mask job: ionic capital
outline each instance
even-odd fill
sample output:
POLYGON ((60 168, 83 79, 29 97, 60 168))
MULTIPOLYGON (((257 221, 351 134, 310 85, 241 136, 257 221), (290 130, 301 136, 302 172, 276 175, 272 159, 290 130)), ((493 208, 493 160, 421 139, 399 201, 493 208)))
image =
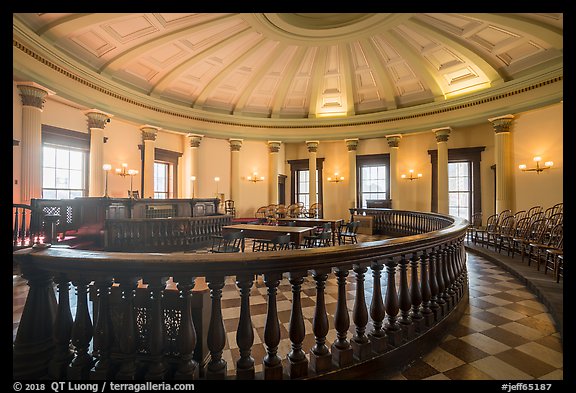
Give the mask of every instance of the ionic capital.
POLYGON ((447 142, 452 129, 450 128, 452 127, 443 127, 441 128, 437 128, 432 130, 435 134, 436 139, 437 143, 443 142, 447 142))
POLYGON ((243 139, 229 139, 230 146, 231 152, 239 151, 237 152, 239 152, 242 146, 243 139))
POLYGON ((354 138, 350 139, 345 139, 346 146, 348 151, 356 151, 358 146, 359 140, 358 138, 354 138))
POLYGON ((307 141, 304 143, 306 143, 308 150, 309 153, 316 153, 318 147, 319 141, 307 141))
POLYGON ((44 105, 46 96, 50 95, 54 95, 55 93, 33 82, 24 82, 16 85, 19 90, 23 106, 29 106, 37 108, 42 110, 44 105))
POLYGON ((84 113, 88 118, 88 128, 90 129, 95 128, 104 129, 106 124, 113 115, 94 109, 92 109, 84 113))
POLYGON ((152 126, 146 125, 141 127, 140 126, 143 141, 155 141, 156 139, 157 133, 160 129, 160 128, 152 126))
POLYGON ((389 147, 394 148, 399 148, 399 144, 400 140, 402 137, 403 136, 399 134, 396 134, 392 135, 388 135, 386 136, 388 144, 389 147))
POLYGON ((267 142, 268 144, 269 152, 272 153, 278 153, 280 149, 282 141, 269 141, 267 142))
POLYGON ((489 119, 487 120, 492 123, 493 129, 496 134, 504 132, 508 132, 512 131, 510 130, 514 117, 513 115, 509 114, 510 115, 506 115, 489 119))

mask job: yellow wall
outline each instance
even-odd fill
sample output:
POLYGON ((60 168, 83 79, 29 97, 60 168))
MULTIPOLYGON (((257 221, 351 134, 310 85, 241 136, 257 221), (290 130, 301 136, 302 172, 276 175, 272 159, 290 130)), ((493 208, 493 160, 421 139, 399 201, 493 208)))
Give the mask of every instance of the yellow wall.
MULTIPOLYGON (((512 129, 512 137, 514 168, 514 210, 526 209, 537 204, 548 207, 563 200, 563 105, 558 104, 515 115, 512 129), (532 158, 541 154, 543 161, 554 160, 554 168, 540 174, 520 172, 517 168, 521 162, 533 166, 532 158)), ((431 165, 428 150, 437 149, 434 132, 403 135, 398 152, 398 174, 408 173, 409 168, 423 175, 422 179, 410 182, 399 179, 399 208, 409 210, 430 211, 431 199, 431 165)), ((256 209, 269 203, 270 157, 267 142, 244 139, 240 152, 240 193, 236 201, 237 217, 253 217, 256 209), (253 183, 245 179, 256 170, 266 181, 253 183)), ((320 141, 316 157, 323 158, 324 215, 328 218, 348 218, 348 153, 344 141, 320 141), (331 183, 326 181, 335 171, 346 178, 342 183, 331 183)), ((204 137, 198 150, 199 165, 195 187, 195 197, 214 197, 216 190, 215 176, 219 176, 218 192, 224 193, 226 199, 230 197, 231 152, 228 140, 204 137)), ((487 119, 486 123, 453 129, 448 141, 448 148, 486 146, 481 159, 482 209, 486 217, 494 211, 494 172, 490 168, 494 163, 494 130, 487 119)), ((104 161, 116 168, 124 162, 131 168, 141 171, 141 160, 138 145, 142 143, 140 126, 115 117, 105 126, 104 135, 109 138, 104 147, 104 161)), ((48 97, 42 113, 42 123, 88 133, 86 109, 64 104, 48 97)), ((290 204, 291 186, 289 160, 309 158, 306 143, 282 143, 279 155, 279 172, 287 176, 285 202, 290 204)), ((190 139, 162 129, 157 136, 155 147, 186 154, 190 139)), ((390 148, 385 137, 359 140, 357 155, 390 153, 390 148)), ((22 105, 16 85, 13 83, 13 138, 21 141, 22 105)), ((130 179, 116 176, 112 171, 109 177, 109 196, 126 197, 130 179)), ((13 202, 20 202, 20 145, 13 148, 13 182, 13 202)), ((179 162, 179 196, 185 196, 184 183, 190 180, 184 174, 188 159, 183 155, 179 162)), ((134 179, 134 189, 140 190, 141 179, 139 173, 134 179)), ((438 127, 450 126, 438 123, 438 127)))

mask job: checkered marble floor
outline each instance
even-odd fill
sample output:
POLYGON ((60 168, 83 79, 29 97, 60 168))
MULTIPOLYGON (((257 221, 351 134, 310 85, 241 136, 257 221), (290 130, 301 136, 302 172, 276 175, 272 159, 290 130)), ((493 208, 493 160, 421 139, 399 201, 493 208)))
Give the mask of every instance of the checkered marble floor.
MULTIPOLYGON (((433 380, 563 380, 563 345, 552 318, 545 306, 524 286, 512 275, 482 257, 467 252, 470 303, 463 317, 444 339, 440 345, 399 373, 374 375, 372 379, 433 380)), ((229 277, 222 293, 222 311, 227 337, 223 358, 228 362, 228 374, 235 375, 235 363, 239 356, 235 334, 240 314, 240 295, 233 278, 229 277)), ((256 363, 256 372, 262 371, 262 360, 266 354, 263 342, 266 313, 266 287, 260 275, 251 290, 250 302, 254 336, 252 355, 256 363)), ((281 335, 278 353, 285 361, 286 355, 290 350, 290 342, 288 333, 292 292, 290 284, 285 277, 278 287, 277 304, 281 335)), ((315 281, 309 276, 302 286, 302 307, 307 334, 303 343, 303 351, 308 352, 315 342, 312 327, 315 304, 315 281)), ((23 279, 14 274, 13 281, 13 337, 15 338, 28 287, 23 279)), ((335 276, 331 274, 326 284, 325 295, 326 308, 331 329, 326 341, 328 348, 335 338, 333 320, 337 299, 337 286, 335 276)), ((347 295, 349 311, 353 308, 355 292, 354 272, 348 278, 347 295)), ((372 293, 372 277, 369 269, 365 276, 366 302, 370 304, 372 293)), ((361 235, 359 241, 371 241, 374 237, 361 235)), ((349 338, 354 333, 351 325, 349 338)), ((75 306, 74 298, 71 305, 75 306)))

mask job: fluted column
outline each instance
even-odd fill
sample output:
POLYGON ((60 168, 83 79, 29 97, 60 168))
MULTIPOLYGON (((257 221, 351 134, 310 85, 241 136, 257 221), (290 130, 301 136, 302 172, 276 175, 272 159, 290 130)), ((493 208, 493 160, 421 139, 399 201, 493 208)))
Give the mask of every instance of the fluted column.
POLYGON ((345 139, 346 146, 348 151, 348 177, 349 181, 348 186, 348 202, 349 208, 356 208, 357 190, 356 186, 357 180, 357 173, 356 169, 357 165, 356 161, 357 151, 359 140, 357 137, 352 139, 345 139))
POLYGON ((388 145, 390 149, 390 198, 392 201, 392 209, 400 209, 399 184, 398 182, 399 174, 398 157, 399 143, 402 136, 400 135, 390 135, 386 137, 387 139, 388 145))
POLYGON ((269 157, 269 194, 269 204, 279 204, 278 186, 279 166, 278 159, 281 142, 279 141, 268 141, 269 157))
POLYGON ((186 149, 185 153, 188 159, 188 164, 184 180, 185 188, 185 196, 192 198, 202 194, 199 191, 199 163, 198 150, 200 146, 200 143, 204 135, 199 135, 190 133, 185 137, 189 138, 188 148, 186 149), (194 176, 194 180, 192 180, 192 176, 194 176))
POLYGON ((112 116, 104 112, 94 109, 91 110, 84 113, 88 118, 88 126, 90 133, 89 177, 89 197, 102 197, 105 193, 104 187, 105 179, 105 173, 102 167, 104 163, 103 159, 104 141, 104 129, 106 124, 112 116))
POLYGON ((316 184, 316 173, 317 167, 316 163, 317 155, 317 150, 319 141, 305 141, 308 149, 309 155, 309 207, 317 202, 316 195, 317 191, 316 184))
POLYGON ((438 155, 438 161, 437 165, 438 169, 438 213, 444 214, 448 214, 449 210, 448 195, 448 150, 447 143, 449 135, 451 131, 451 127, 445 127, 432 130, 434 131, 437 143, 438 155))
POLYGON ((507 209, 513 209, 512 199, 513 179, 512 146, 511 145, 511 128, 514 117, 513 115, 506 115, 500 117, 488 119, 492 124, 495 134, 495 153, 496 175, 496 212, 501 212, 507 209))
POLYGON ((26 82, 17 85, 20 92, 22 103, 22 139, 21 144, 22 148, 21 153, 21 203, 28 204, 32 198, 42 198, 42 160, 41 115, 45 101, 46 96, 54 94, 53 92, 33 82, 26 82))
MULTIPOLYGON (((231 154, 231 186, 230 199, 234 200, 237 207, 240 199, 240 172, 239 168, 240 160, 240 148, 241 150, 243 139, 229 139, 231 154)), ((223 201, 220 202, 223 203, 223 201)))
POLYGON ((144 154, 143 183, 143 187, 142 198, 153 198, 154 194, 154 170, 155 148, 155 141, 159 128, 151 126, 142 126, 141 130, 144 147, 144 154))

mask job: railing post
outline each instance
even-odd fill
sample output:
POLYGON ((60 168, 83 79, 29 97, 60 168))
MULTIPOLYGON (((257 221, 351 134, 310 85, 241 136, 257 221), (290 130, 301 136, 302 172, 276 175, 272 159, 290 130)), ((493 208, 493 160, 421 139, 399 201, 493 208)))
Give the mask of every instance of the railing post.
POLYGON ((268 298, 267 315, 265 325, 264 340, 267 353, 263 360, 264 379, 282 379, 283 372, 281 360, 277 353, 278 347, 280 340, 280 327, 277 312, 276 295, 281 276, 279 273, 264 274, 264 282, 268 289, 268 298))
POLYGON ((402 331, 397 319, 399 308, 398 296, 396 288, 396 269, 397 263, 395 262, 393 257, 389 257, 386 264, 387 270, 387 285, 385 303, 386 307, 387 323, 385 326, 385 330, 389 340, 389 344, 395 347, 400 346, 402 341, 402 331))
POLYGON ((433 322, 437 322, 440 318, 441 308, 438 303, 439 286, 437 278, 437 268, 436 253, 433 247, 429 257, 429 265, 430 287, 430 295, 431 293, 430 302, 430 309, 433 315, 433 322))
POLYGON ((56 317, 54 327, 54 340, 55 346, 54 355, 49 366, 49 375, 51 379, 62 380, 66 378, 68 367, 74 355, 70 343, 73 320, 70 309, 69 294, 69 279, 63 274, 59 274, 54 277, 54 281, 58 286, 58 304, 56 317))
POLYGON ((174 380, 195 380, 199 378, 199 369, 198 364, 193 358, 197 341, 196 332, 193 321, 192 314, 192 294, 195 284, 195 277, 183 275, 173 277, 174 281, 178 282, 177 287, 180 293, 182 308, 180 325, 177 338, 177 344, 179 349, 180 355, 179 361, 174 376, 174 380))
MULTIPOLYGON (((411 282, 410 291, 412 307, 411 317, 416 332, 421 333, 424 329, 424 319, 420 309, 422 302, 422 296, 420 288, 420 282, 418 274, 418 266, 420 259, 417 254, 417 252, 414 252, 410 260, 411 270, 411 282)), ((422 263, 421 265, 421 271, 422 269, 422 263)))
POLYGON ((227 362, 222 358, 223 350, 226 340, 226 334, 223 321, 221 305, 222 290, 224 286, 224 276, 207 276, 206 280, 210 289, 211 303, 211 314, 207 340, 208 346, 210 353, 210 360, 206 367, 205 379, 225 379, 227 372, 227 362))
POLYGON ((372 350, 376 353, 382 353, 386 351, 388 338, 383 328, 383 321, 385 317, 385 309, 381 289, 381 272, 383 268, 383 264, 378 260, 374 260, 371 265, 373 280, 373 286, 372 299, 370 307, 370 315, 373 321, 373 327, 371 331, 368 335, 372 346, 372 350))
POLYGON ((119 380, 134 380, 136 377, 136 351, 137 329, 134 308, 134 303, 135 291, 138 279, 135 277, 123 277, 116 280, 120 285, 121 294, 122 322, 120 326, 115 328, 119 330, 118 334, 119 340, 119 347, 120 353, 114 356, 120 363, 120 368, 115 378, 119 380))
POLYGON ((292 302, 289 326, 289 335, 291 342, 291 350, 287 356, 288 364, 288 372, 291 379, 304 377, 308 375, 308 362, 305 353, 302 349, 302 343, 305 337, 305 326, 302 312, 301 299, 301 286, 308 272, 289 272, 289 280, 292 290, 292 302))
POLYGON ((354 264, 353 269, 356 274, 356 291, 353 312, 353 320, 356 328, 356 332, 353 336, 351 343, 355 358, 361 361, 368 359, 371 355, 372 350, 370 341, 365 334, 366 327, 368 320, 368 313, 365 300, 364 281, 364 276, 367 270, 367 267, 361 264, 354 264))
POLYGON ((444 266, 443 255, 440 247, 434 251, 435 256, 436 268, 436 276, 438 284, 438 288, 437 303, 439 305, 439 309, 437 317, 437 322, 448 313, 449 307, 445 299, 446 296, 445 291, 446 287, 444 277, 444 266))
POLYGON ((316 269, 311 271, 316 284, 316 300, 315 311, 313 321, 313 330, 315 337, 315 344, 310 351, 310 368, 317 373, 321 373, 330 369, 331 365, 332 357, 328 348, 325 343, 328 330, 328 321, 325 304, 324 292, 326 281, 328 277, 329 269, 316 269))
POLYGON ((236 340, 240 353, 240 357, 236 363, 236 375, 237 379, 254 379, 255 373, 254 364, 254 360, 251 356, 251 350, 254 340, 254 335, 250 312, 250 288, 253 286, 254 274, 236 276, 236 284, 240 290, 241 306, 237 332, 236 333, 236 340))
POLYGON ((110 357, 111 344, 113 339, 109 305, 110 295, 110 289, 112 285, 112 277, 105 277, 107 278, 97 279, 94 286, 97 290, 97 308, 95 318, 93 344, 94 349, 93 353, 98 359, 95 365, 90 371, 90 379, 99 380, 106 380, 112 378, 112 371, 110 357))
POLYGON ((428 270, 430 265, 429 264, 430 260, 425 248, 421 257, 421 279, 422 301, 422 313, 424 320, 425 328, 428 328, 432 326, 434 319, 434 315, 431 309, 431 275, 428 270))
POLYGON ((164 357, 164 315, 162 303, 163 293, 166 286, 167 277, 152 277, 150 278, 145 278, 143 282, 147 283, 150 295, 150 329, 149 334, 150 352, 148 358, 150 362, 146 375, 146 379, 151 380, 161 380, 165 379, 165 375, 167 370, 164 357))
POLYGON ((332 357, 332 361, 335 366, 339 368, 345 367, 353 363, 353 351, 350 343, 347 339, 347 335, 350 323, 346 299, 346 283, 350 268, 350 266, 345 266, 341 267, 333 268, 337 278, 338 292, 337 305, 334 317, 334 324, 337 331, 337 337, 331 347, 332 357))
POLYGON ((399 266, 400 272, 399 295, 400 313, 401 311, 400 325, 404 333, 404 340, 411 340, 414 336, 414 327, 410 315, 411 303, 409 290, 407 276, 408 261, 403 253, 400 259, 399 266))
POLYGON ((448 256, 447 246, 443 245, 441 250, 442 260, 442 273, 444 281, 445 289, 443 293, 443 297, 447 305, 447 312, 453 309, 454 305, 454 292, 452 288, 451 289, 452 282, 450 278, 449 267, 450 262, 448 256))
POLYGON ((89 280, 84 278, 79 278, 72 281, 76 287, 77 303, 76 313, 72 329, 72 343, 74 346, 74 358, 68 368, 68 379, 77 380, 88 379, 89 372, 93 365, 93 358, 88 352, 89 347, 93 334, 93 327, 88 308, 87 299, 89 280))

